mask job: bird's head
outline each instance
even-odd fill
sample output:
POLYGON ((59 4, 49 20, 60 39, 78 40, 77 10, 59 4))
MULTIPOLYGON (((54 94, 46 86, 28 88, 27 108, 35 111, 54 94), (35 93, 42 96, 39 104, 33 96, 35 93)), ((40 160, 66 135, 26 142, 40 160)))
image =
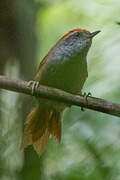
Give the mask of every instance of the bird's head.
POLYGON ((43 63, 44 65, 49 56, 51 60, 52 59, 59 59, 65 61, 63 60, 68 59, 77 55, 77 56, 82 55, 86 57, 88 51, 90 47, 92 42, 92 38, 100 32, 101 31, 90 32, 86 30, 78 28, 79 29, 74 29, 70 31, 61 38, 56 44, 43 59, 40 64, 40 67, 42 67, 43 63))
POLYGON ((74 29, 72 30, 66 34, 58 41, 57 45, 61 45, 60 46, 61 51, 63 48, 63 52, 67 52, 64 54, 68 53, 70 55, 83 52, 87 53, 87 51, 88 51, 90 47, 92 42, 92 38, 100 32, 101 31, 97 31, 90 33, 92 32, 86 31, 88 30, 81 29, 77 28, 79 29, 74 29))

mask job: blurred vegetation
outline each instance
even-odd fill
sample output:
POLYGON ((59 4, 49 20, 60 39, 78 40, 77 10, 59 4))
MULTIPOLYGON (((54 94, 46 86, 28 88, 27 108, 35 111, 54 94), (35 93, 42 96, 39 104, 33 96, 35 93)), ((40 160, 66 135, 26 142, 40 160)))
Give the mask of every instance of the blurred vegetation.
MULTIPOLYGON (((94 38, 92 46, 88 56, 88 68, 89 76, 84 87, 83 92, 91 92, 93 96, 100 97, 110 101, 120 103, 120 26, 115 23, 120 21, 120 4, 119 0, 99 0, 88 1, 78 0, 28 0, 0 0, 0 73, 11 77, 24 79, 28 80, 33 78, 36 72, 38 66, 41 60, 60 37, 73 28, 83 28, 92 31, 101 30, 100 34, 94 38)), ((24 152, 20 149, 20 145, 22 134, 23 123, 26 116, 35 102, 30 97, 1 90, 0 93, 0 174, 0 180, 21 180, 25 179, 34 180, 96 180, 109 179, 120 180, 120 119, 116 117, 88 110, 82 112, 79 108, 74 106, 70 109, 66 109, 63 116, 63 121, 62 140, 60 145, 54 139, 50 139, 45 153, 39 158, 31 147, 27 148, 24 152)))

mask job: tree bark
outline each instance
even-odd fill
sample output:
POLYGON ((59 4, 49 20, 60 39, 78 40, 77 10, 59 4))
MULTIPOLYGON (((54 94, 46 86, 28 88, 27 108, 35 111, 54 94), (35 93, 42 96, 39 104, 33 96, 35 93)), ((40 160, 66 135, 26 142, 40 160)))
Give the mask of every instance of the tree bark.
POLYGON ((71 106, 72 105, 83 107, 97 111, 120 117, 120 104, 115 103, 98 98, 86 96, 87 97, 71 94, 69 93, 58 89, 45 86, 41 85, 39 85, 39 87, 34 89, 34 94, 32 94, 32 87, 30 86, 28 86, 28 82, 27 81, 19 80, 12 80, 4 76, 0 76, 0 88, 8 90, 26 94, 32 95, 37 97, 38 96, 42 98, 45 98, 65 103, 71 106))

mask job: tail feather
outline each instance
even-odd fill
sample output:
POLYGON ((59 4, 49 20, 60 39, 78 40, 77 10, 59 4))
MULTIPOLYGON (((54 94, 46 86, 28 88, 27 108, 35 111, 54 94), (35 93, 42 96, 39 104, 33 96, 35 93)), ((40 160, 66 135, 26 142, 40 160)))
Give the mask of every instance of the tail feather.
POLYGON ((34 108, 28 116, 25 125, 21 147, 25 148, 26 147, 29 145, 33 145, 34 148, 38 154, 40 154, 44 151, 48 141, 49 136, 51 135, 55 137, 58 141, 59 142, 60 142, 61 136, 61 112, 58 112, 54 110, 41 109, 40 107, 36 107, 38 108, 34 108))
POLYGON ((35 150, 39 155, 44 152, 46 146, 48 141, 49 135, 50 135, 48 131, 46 130, 42 137, 38 139, 34 142, 33 141, 33 146, 35 150))
POLYGON ((51 117, 50 122, 49 130, 50 134, 54 136, 54 138, 55 136, 58 141, 59 143, 61 139, 61 118, 59 113, 58 112, 54 112, 51 117))

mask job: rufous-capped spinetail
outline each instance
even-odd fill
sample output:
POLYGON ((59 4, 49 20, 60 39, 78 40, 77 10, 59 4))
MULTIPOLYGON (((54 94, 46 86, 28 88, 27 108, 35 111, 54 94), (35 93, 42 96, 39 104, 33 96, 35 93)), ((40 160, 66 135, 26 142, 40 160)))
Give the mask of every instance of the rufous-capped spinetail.
MULTIPOLYGON (((78 94, 82 94, 81 91, 86 79, 88 75, 87 68, 87 59, 86 59, 88 51, 91 45, 93 37, 101 31, 97 31, 90 33, 89 31, 77 28, 72 30, 62 37, 43 59, 40 64, 39 68, 34 80, 38 82, 42 85, 44 85, 60 89, 71 93, 78 94)), ((29 114, 26 121, 23 136, 22 142, 21 146, 24 148, 32 144, 36 152, 40 155, 44 151, 50 135, 54 136, 60 143, 61 137, 61 117, 63 111, 67 105, 59 102, 46 99, 38 98, 38 106, 33 109, 29 114)))

